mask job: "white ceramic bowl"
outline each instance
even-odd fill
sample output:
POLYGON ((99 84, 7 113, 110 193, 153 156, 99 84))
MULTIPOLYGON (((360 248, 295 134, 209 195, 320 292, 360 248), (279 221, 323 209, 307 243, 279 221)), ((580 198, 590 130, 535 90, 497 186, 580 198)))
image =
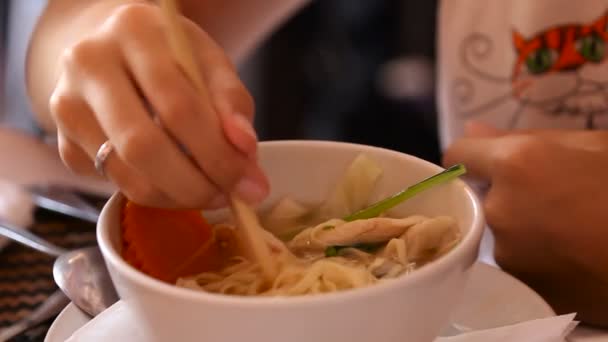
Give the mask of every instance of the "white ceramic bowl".
MULTIPOLYGON (((156 280, 134 269, 120 257, 121 247, 119 217, 124 198, 117 193, 105 206, 98 225, 98 240, 114 282, 122 299, 134 306, 146 324, 142 329, 152 329, 158 341, 201 342, 335 342, 339 341, 358 342, 420 342, 431 341, 448 322, 451 311, 457 304, 471 268, 477 257, 484 221, 480 205, 473 191, 461 181, 457 180, 430 190, 402 204, 398 209, 398 214, 450 215, 456 218, 464 235, 462 242, 453 250, 438 260, 406 276, 366 288, 323 295, 283 298, 239 297, 210 294, 179 288, 156 280)), ((261 143, 260 160, 270 179, 272 187, 271 202, 284 195, 290 195, 300 200, 318 202, 322 200, 350 163, 358 154, 365 153, 379 163, 384 171, 377 196, 390 194, 440 171, 440 167, 417 158, 397 152, 366 146, 342 143, 314 141, 278 141, 261 143)))

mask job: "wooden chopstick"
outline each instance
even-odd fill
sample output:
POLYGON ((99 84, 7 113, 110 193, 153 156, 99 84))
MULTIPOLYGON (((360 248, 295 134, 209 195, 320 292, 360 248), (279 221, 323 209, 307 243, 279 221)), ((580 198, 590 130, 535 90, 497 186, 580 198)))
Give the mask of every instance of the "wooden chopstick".
MULTIPOLYGON (((205 101, 211 100, 204 83, 191 45, 187 36, 182 27, 180 12, 177 4, 175 0, 159 0, 161 8, 165 16, 168 27, 168 34, 172 50, 178 63, 205 101)), ((277 266, 275 261, 272 257, 270 249, 260 232, 262 228, 255 212, 252 208, 232 193, 230 196, 231 207, 237 221, 238 227, 241 229, 252 255, 258 263, 266 280, 271 281, 276 277, 277 271, 277 266)))

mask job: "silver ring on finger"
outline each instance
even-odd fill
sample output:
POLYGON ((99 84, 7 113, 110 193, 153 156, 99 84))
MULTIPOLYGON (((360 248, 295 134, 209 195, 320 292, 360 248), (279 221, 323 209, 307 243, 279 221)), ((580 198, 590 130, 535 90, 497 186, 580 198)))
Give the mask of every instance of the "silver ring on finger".
POLYGON ((113 150, 113 146, 111 144, 109 140, 107 140, 101 145, 96 154, 94 164, 95 168, 100 175, 104 177, 106 176, 105 174, 105 170, 104 165, 106 160, 113 150))

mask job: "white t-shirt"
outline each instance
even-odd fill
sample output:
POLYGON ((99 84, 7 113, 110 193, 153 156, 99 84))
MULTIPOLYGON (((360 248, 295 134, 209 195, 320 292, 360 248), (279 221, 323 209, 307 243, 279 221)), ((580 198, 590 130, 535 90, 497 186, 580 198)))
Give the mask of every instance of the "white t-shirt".
MULTIPOLYGON (((608 128, 608 20, 608 0, 443 0, 440 4, 438 54, 438 88, 439 128, 442 148, 446 148, 462 135, 466 120, 477 120, 505 129, 532 128, 608 128)), ((493 237, 488 229, 481 244, 480 259, 493 264, 493 237)))
POLYGON ((608 21, 608 0, 442 0, 439 16, 439 58, 438 102, 440 111, 440 130, 442 146, 446 147, 462 134, 464 121, 471 119, 478 120, 506 129, 527 128, 608 128, 608 21))

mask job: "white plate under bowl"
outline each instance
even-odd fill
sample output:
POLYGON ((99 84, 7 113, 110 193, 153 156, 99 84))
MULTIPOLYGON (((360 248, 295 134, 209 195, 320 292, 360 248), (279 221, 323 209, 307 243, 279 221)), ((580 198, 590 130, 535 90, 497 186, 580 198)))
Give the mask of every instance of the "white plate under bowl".
MULTIPOLYGON (((482 263, 477 263, 474 267, 460 307, 455 313, 453 323, 475 329, 480 329, 497 327, 528 320, 553 316, 554 312, 542 298, 524 284, 495 267, 482 263)), ((90 320, 71 303, 57 318, 48 332, 45 342, 65 342, 74 332, 90 320)))

